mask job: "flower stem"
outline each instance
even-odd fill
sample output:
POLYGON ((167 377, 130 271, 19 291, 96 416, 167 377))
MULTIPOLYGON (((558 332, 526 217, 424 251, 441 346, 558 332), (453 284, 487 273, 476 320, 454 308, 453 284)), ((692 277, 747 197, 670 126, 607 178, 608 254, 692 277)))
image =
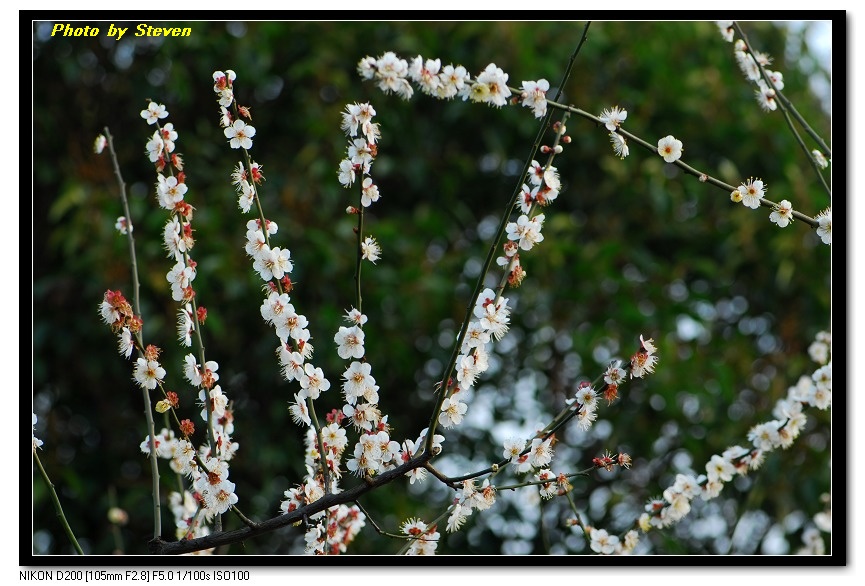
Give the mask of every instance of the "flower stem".
POLYGON ((41 475, 48 487, 54 507, 66 534, 72 544, 78 555, 84 555, 84 554, 63 512, 62 507, 54 486, 46 472, 35 449, 34 448, 33 454, 41 475))

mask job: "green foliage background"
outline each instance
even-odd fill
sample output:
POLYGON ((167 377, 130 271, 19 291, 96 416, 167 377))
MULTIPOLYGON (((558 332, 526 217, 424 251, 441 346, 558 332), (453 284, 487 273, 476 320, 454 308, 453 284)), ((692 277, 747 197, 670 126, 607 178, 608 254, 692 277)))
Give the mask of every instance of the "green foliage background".
MULTIPOLYGON (((302 437, 286 410, 296 388, 280 379, 273 333, 259 318, 260 283, 243 251, 245 228, 228 175, 238 160, 221 133, 211 73, 234 68, 238 101, 250 107, 257 132, 251 154, 264 168, 263 206, 295 262, 293 302, 310 320, 316 359, 334 386, 322 399, 321 411, 340 407, 339 375, 343 368, 331 341, 353 299, 353 220, 343 212, 351 201, 335 177, 347 141, 338 127, 345 103, 372 101, 383 135, 373 173, 383 195, 365 224, 384 249, 382 260, 365 270, 366 350, 396 439, 414 439, 428 421, 432 395, 491 237, 489 231, 514 188, 538 125, 528 109, 439 101, 417 94, 408 102, 383 94, 355 74, 358 60, 391 50, 407 60, 417 55, 463 65, 475 76, 491 61, 510 74, 510 85, 546 77, 555 89, 585 23, 563 22, 180 22, 148 24, 193 28, 190 38, 132 38, 135 22, 112 23, 131 29, 120 42, 106 38, 107 21, 96 38, 50 37, 51 23, 34 22, 33 391, 41 458, 57 487, 67 515, 86 552, 104 554, 116 549, 106 514, 113 498, 132 518, 122 530, 124 552, 144 553, 151 534, 149 468, 138 447, 145 436, 140 393, 96 309, 106 288, 132 293, 126 241, 113 228, 122 211, 109 158, 92 153, 93 138, 109 126, 131 198, 141 278, 145 339, 163 348, 168 385, 197 420, 195 395, 181 377, 182 349, 175 343, 175 310, 164 276, 170 267, 160 243, 166 214, 154 204, 154 170, 143 149, 152 129, 138 115, 150 99, 165 104, 177 131, 195 217, 198 302, 210 310, 204 333, 208 359, 219 362, 220 383, 234 403, 239 451, 230 471, 245 515, 261 519, 277 514, 283 491, 303 479, 302 437)), ((818 331, 830 328, 831 251, 801 222, 780 230, 768 221, 769 210, 751 211, 633 144, 627 160, 615 158, 605 129, 572 117, 568 125, 573 142, 556 161, 565 189, 547 213, 542 246, 521 256, 528 275, 521 289, 507 293, 515 307, 511 334, 497 348, 498 360, 479 387, 490 417, 530 425, 532 414, 556 413, 580 380, 595 378, 613 357, 628 359, 642 334, 657 341, 661 359, 656 375, 623 386, 621 400, 601 410, 601 433, 564 435, 574 461, 554 461, 555 472, 579 470, 606 449, 628 451, 636 458, 633 470, 592 476, 576 484, 574 497, 593 525, 619 530, 633 522, 647 498, 659 495, 679 471, 700 471, 711 456, 744 439, 750 426, 771 418, 771 407, 800 376, 814 371, 805 349, 818 331)), ((629 110, 625 128, 651 142, 671 133, 684 142, 684 161, 736 186, 752 175, 768 183, 768 196, 813 216, 830 204, 778 112, 764 114, 714 23, 593 22, 562 101, 595 113, 616 104, 629 110)), ((795 551, 804 519, 821 510, 820 494, 829 491, 829 413, 812 411, 803 441, 768 458, 763 470, 725 488, 717 513, 727 525, 707 538, 688 524, 646 537, 655 553, 761 553, 762 532, 750 542, 733 540, 737 517, 761 510, 770 524, 787 522, 784 538, 795 551)), ((564 527, 568 513, 555 501, 543 504, 545 516, 528 527, 506 502, 490 513, 493 523, 473 514, 468 527, 440 544, 440 553, 587 552, 579 532, 564 527)), ((757 49, 771 54, 784 77, 786 94, 823 137, 830 137, 829 117, 808 89, 810 75, 826 77, 825 64, 813 61, 805 41, 770 23, 748 22, 743 26, 757 49), (797 66, 810 58, 811 72, 797 66)), ((425 492, 409 490, 407 481, 394 483, 362 500, 379 525, 394 532, 408 516, 430 520, 446 509, 450 496, 432 486, 425 492)), ((34 553, 70 553, 40 477, 33 477, 34 553)), ((501 456, 501 446, 479 427, 446 435, 445 451, 484 466, 501 456)), ((229 549, 227 553, 289 553, 302 548, 302 529, 289 528, 229 549)), ((350 553, 395 553, 401 545, 366 527, 350 553)), ((165 489, 177 485, 164 467, 165 489)), ((166 506, 165 533, 171 539, 171 520, 166 506)))

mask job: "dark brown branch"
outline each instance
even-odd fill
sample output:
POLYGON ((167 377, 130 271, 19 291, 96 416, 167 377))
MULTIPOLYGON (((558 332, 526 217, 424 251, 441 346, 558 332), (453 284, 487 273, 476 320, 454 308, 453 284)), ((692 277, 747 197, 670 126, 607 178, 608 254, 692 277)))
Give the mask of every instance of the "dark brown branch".
POLYGON ((432 452, 426 452, 400 466, 382 473, 369 482, 361 483, 350 489, 339 493, 326 495, 313 503, 254 525, 231 531, 225 531, 194 539, 172 542, 167 542, 159 538, 149 541, 150 552, 159 555, 174 555, 193 552, 244 541, 295 523, 334 506, 354 502, 364 494, 393 481, 412 470, 423 466, 432 456, 432 452))

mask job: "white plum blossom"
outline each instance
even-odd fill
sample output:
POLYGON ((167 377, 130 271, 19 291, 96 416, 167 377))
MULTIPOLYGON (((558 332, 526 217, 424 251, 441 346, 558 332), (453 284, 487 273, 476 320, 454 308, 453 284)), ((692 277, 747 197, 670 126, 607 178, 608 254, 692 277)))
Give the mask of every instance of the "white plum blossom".
POLYGON ((395 93, 404 99, 409 99, 413 93, 413 89, 406 78, 408 74, 408 64, 405 60, 398 57, 392 52, 387 52, 375 62, 374 69, 374 76, 377 80, 379 89, 387 93, 395 93))
POLYGON ((537 438, 533 439, 528 452, 529 460, 533 468, 542 468, 548 465, 552 460, 553 454, 553 450, 551 446, 553 438, 551 437, 544 440, 537 438))
POLYGON ((359 326, 363 326, 367 321, 367 316, 363 314, 358 310, 354 308, 346 312, 346 320, 359 326))
POLYGON ((438 89, 438 97, 444 99, 450 99, 465 91, 470 81, 470 76, 464 67, 460 65, 454 67, 451 63, 442 69, 439 75, 441 82, 438 89))
POLYGON ((236 149, 242 148, 246 150, 251 149, 253 143, 251 139, 256 133, 256 129, 252 126, 247 124, 241 120, 236 120, 230 125, 223 130, 225 137, 229 139, 231 148, 236 149))
POLYGON ((717 21, 716 23, 723 38, 728 42, 733 42, 735 33, 733 26, 733 21, 717 21))
POLYGON ((675 139, 671 134, 658 141, 658 153, 663 157, 666 162, 671 163, 681 158, 683 150, 683 145, 682 141, 675 139))
POLYGON ((590 538, 590 547, 594 552, 602 554, 613 554, 616 550, 616 546, 619 541, 617 536, 609 535, 607 531, 603 529, 590 528, 589 534, 590 538))
POLYGON ((501 297, 496 301, 496 293, 491 289, 487 288, 479 294, 475 304, 474 313, 475 317, 479 318, 481 327, 488 332, 498 340, 502 338, 508 329, 510 309, 507 306, 508 302, 508 298, 501 297))
POLYGON ((346 134, 351 137, 357 136, 359 127, 368 140, 370 136, 375 134, 371 127, 372 123, 371 120, 377 113, 370 103, 361 104, 355 103, 346 105, 346 112, 342 113, 343 119, 341 127, 346 134))
POLYGON ((40 448, 43 444, 42 440, 35 437, 35 426, 38 419, 35 413, 32 413, 32 424, 33 428, 32 441, 33 450, 40 448))
POLYGON ((244 179, 239 183, 240 191, 238 198, 238 207, 245 213, 249 212, 255 200, 255 196, 256 194, 254 186, 244 179))
POLYGON ((611 132, 609 136, 615 153, 619 158, 623 159, 629 155, 629 150, 626 139, 617 132, 611 132))
POLYGON ((366 177, 362 183, 361 205, 364 207, 369 207, 373 203, 378 201, 380 197, 380 193, 377 185, 374 184, 371 177, 366 177))
POLYGON ((327 391, 330 387, 330 382, 324 377, 323 370, 315 367, 309 363, 304 364, 304 373, 300 379, 300 385, 302 389, 311 399, 315 400, 319 398, 321 392, 327 391))
POLYGON ((339 164, 338 178, 339 182, 346 188, 352 185, 355 179, 355 169, 350 159, 343 159, 339 164))
POLYGON ((176 204, 182 201, 188 189, 185 183, 179 183, 177 177, 171 176, 167 178, 160 174, 157 176, 158 182, 156 187, 157 191, 157 198, 161 207, 168 210, 174 210, 176 204))
POLYGON ((828 167, 829 162, 820 150, 815 149, 811 151, 811 153, 813 158, 819 167, 824 169, 828 167))
POLYGON ((507 99, 512 95, 507 85, 509 75, 505 73, 493 63, 490 63, 482 73, 477 76, 475 86, 472 87, 472 100, 486 102, 498 107, 506 105, 507 99))
POLYGON ((765 451, 770 451, 780 446, 781 440, 779 433, 781 422, 774 420, 756 425, 749 430, 747 437, 757 449, 765 451))
POLYGON ((737 50, 733 53, 742 72, 748 80, 756 82, 761 79, 759 68, 758 64, 751 54, 743 50, 737 50))
POLYGON ((374 237, 366 237, 361 244, 362 257, 364 260, 368 260, 374 264, 380 258, 381 252, 381 248, 374 237))
POLYGON ((290 403, 289 410, 294 422, 299 425, 302 423, 307 426, 311 426, 311 422, 305 401, 305 398, 296 393, 294 396, 295 402, 290 403))
POLYGON ((831 208, 827 208, 827 209, 819 213, 815 219, 818 221, 818 226, 816 230, 817 234, 821 239, 824 244, 831 244, 832 238, 832 232, 831 227, 832 215, 831 208))
POLYGON ((132 351, 134 348, 134 343, 131 332, 128 327, 123 327, 120 334, 118 343, 119 347, 119 353, 128 359, 131 355, 132 351))
POLYGON ((346 401, 349 405, 355 405, 357 399, 365 395, 367 387, 375 387, 375 380, 371 374, 371 365, 368 363, 362 363, 357 361, 353 361, 342 375, 342 377, 345 381, 343 384, 343 389, 346 401))
POLYGON ((101 154, 107 145, 107 138, 101 134, 96 137, 93 149, 95 154, 101 154))
POLYGON ((169 115, 164 106, 154 102, 150 102, 147 109, 140 112, 140 116, 147 121, 148 125, 156 124, 157 120, 163 119, 169 115))
POLYGON ((440 424, 446 429, 459 424, 462 420, 467 410, 467 405, 453 396, 445 399, 441 407, 441 412, 438 419, 440 424))
POLYGON ((549 82, 545 79, 541 79, 537 81, 522 81, 522 106, 532 108, 535 118, 541 118, 546 114, 547 108, 546 93, 550 88, 549 82))
POLYGON ((510 222, 506 227, 508 240, 518 241, 520 249, 527 250, 531 250, 535 244, 540 243, 544 238, 541 232, 545 216, 544 214, 540 214, 530 219, 526 214, 522 214, 515 222, 510 222))
POLYGON ((779 72, 773 71, 766 69, 765 72, 769 78, 772 84, 777 91, 781 91, 784 89, 783 74, 779 72))
POLYGON ((611 362, 607 370, 605 371, 604 380, 607 384, 620 384, 626 380, 626 373, 624 369, 621 368, 621 363, 620 359, 615 361, 611 362))
POLYGON ((777 109, 777 104, 775 100, 776 94, 775 89, 769 87, 762 78, 756 81, 757 87, 755 94, 757 100, 761 107, 765 111, 773 111, 777 109))
POLYGON ((605 109, 599 117, 600 121, 605 124, 606 128, 613 133, 624 121, 627 117, 627 111, 616 106, 615 106, 610 109, 605 109))
POLYGON ((408 69, 408 77, 420 86, 422 92, 426 94, 434 96, 438 94, 442 82, 439 74, 441 67, 440 59, 431 60, 430 58, 425 61, 422 56, 418 55, 412 62, 408 69))
POLYGON ((759 179, 755 179, 751 178, 746 182, 740 185, 738 189, 742 204, 749 208, 756 209, 760 206, 760 201, 765 194, 765 189, 763 181, 759 179))
POLYGON ((144 358, 137 358, 134 373, 134 378, 139 385, 143 388, 149 390, 155 389, 158 383, 161 383, 167 373, 156 360, 148 360, 144 358))
POLYGON ((792 212, 793 212, 792 205, 786 198, 774 206, 774 210, 770 215, 770 221, 777 224, 780 227, 786 227, 789 223, 793 221, 793 217, 792 212))
POLYGON ((338 353, 341 359, 346 359, 353 358, 358 359, 362 358, 364 354, 364 332, 359 326, 355 326, 348 328, 341 326, 333 339, 338 345, 338 353))

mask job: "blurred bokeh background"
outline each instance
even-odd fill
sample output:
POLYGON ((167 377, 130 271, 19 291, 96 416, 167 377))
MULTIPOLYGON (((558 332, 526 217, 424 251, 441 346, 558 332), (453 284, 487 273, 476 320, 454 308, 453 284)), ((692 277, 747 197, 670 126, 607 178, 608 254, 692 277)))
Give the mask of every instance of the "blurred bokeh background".
MULTIPOLYGON (((107 288, 132 292, 126 241, 113 227, 122 210, 109 158, 92 153, 93 140, 107 125, 114 137, 135 223, 146 339, 164 349, 162 362, 190 417, 199 411, 180 370, 185 349, 176 344, 176 310, 164 276, 171 266, 160 244, 166 215, 154 202, 154 169, 144 153, 152 129, 138 115, 150 99, 165 104, 179 137, 195 219, 198 300, 210 312, 204 331, 208 359, 218 361, 221 386, 234 402, 235 438, 242 446, 230 469, 244 514, 260 520, 277 514, 283 492, 303 479, 302 440, 286 409, 297 387, 280 379, 273 332, 259 317, 260 285, 243 250, 245 227, 229 177, 238 159, 221 132, 211 72, 234 68, 238 101, 251 108, 256 133, 252 155, 264 168, 263 207, 280 226, 277 243, 290 249, 295 265, 293 303, 309 319, 317 359, 334 387, 320 400, 322 412, 341 407, 339 379, 344 366, 331 341, 353 299, 353 220, 343 213, 350 200, 335 176, 347 142, 338 124, 346 103, 372 101, 383 133, 373 174, 383 194, 365 223, 385 251, 379 263, 364 270, 365 345, 396 440, 415 439, 429 418, 433 394, 503 207, 515 186, 539 124, 528 109, 437 101, 418 93, 409 101, 385 95, 355 73, 358 60, 390 51, 463 65, 474 77, 491 61, 509 73, 511 85, 546 77, 555 89, 584 28, 583 22, 148 22, 193 29, 190 38, 132 37, 137 22, 113 22, 130 30, 120 42, 106 37, 108 22, 72 22, 101 28, 99 37, 51 37, 52 22, 34 22, 33 372, 33 410, 39 417, 40 457, 55 483, 73 529, 87 553, 145 553, 151 531, 149 467, 138 446, 146 436, 140 393, 97 309, 107 288), (110 505, 124 508, 131 516, 118 545, 106 516, 110 505)), ((521 257, 528 275, 521 288, 506 293, 514 309, 510 334, 494 346, 493 364, 474 389, 466 423, 447 433, 441 470, 457 475, 480 469, 501 458, 501 440, 512 434, 529 436, 570 398, 580 380, 594 379, 613 358, 628 359, 643 336, 655 338, 661 359, 655 375, 628 383, 587 434, 571 427, 559 436, 554 472, 581 470, 605 450, 630 452, 634 467, 576 480, 573 496, 587 523, 613 531, 628 530, 648 498, 658 496, 679 472, 701 473, 711 456, 745 440, 749 427, 772 418, 771 408, 801 376, 816 369, 805 351, 817 332, 830 329, 831 250, 801 221, 781 230, 768 221, 769 209, 750 210, 635 145, 624 161, 614 157, 605 129, 572 117, 568 125, 573 141, 556 160, 564 191, 546 213, 543 244, 521 257)), ((714 22, 596 22, 592 26, 561 100, 594 113, 617 104, 629 111, 625 128, 652 143, 670 133, 685 143, 685 162, 733 185, 756 176, 768 183, 768 196, 813 216, 831 204, 779 112, 763 113, 714 22)), ((731 484, 672 529, 648 534, 638 552, 667 554, 792 553, 830 486, 830 413, 811 410, 804 436, 789 449, 769 455, 762 469, 731 484)), ((589 553, 581 531, 564 526, 570 514, 564 498, 541 502, 533 488, 500 495, 498 504, 440 543, 439 553, 589 553)), ((798 111, 829 143, 831 65, 810 34, 827 24, 748 22, 743 25, 756 49, 770 54, 798 111)), ((406 478, 364 497, 362 503, 381 527, 394 532, 410 516, 430 521, 446 509, 453 495, 432 479, 410 486, 406 478)), ((33 553, 71 553, 41 478, 33 476, 33 553)), ((295 553, 303 550, 303 530, 288 528, 228 549, 233 554, 295 553)), ((402 544, 366 527, 350 553, 396 553, 402 544)), ((177 486, 164 466, 165 489, 177 486)), ((167 507, 164 537, 173 538, 167 507)))

